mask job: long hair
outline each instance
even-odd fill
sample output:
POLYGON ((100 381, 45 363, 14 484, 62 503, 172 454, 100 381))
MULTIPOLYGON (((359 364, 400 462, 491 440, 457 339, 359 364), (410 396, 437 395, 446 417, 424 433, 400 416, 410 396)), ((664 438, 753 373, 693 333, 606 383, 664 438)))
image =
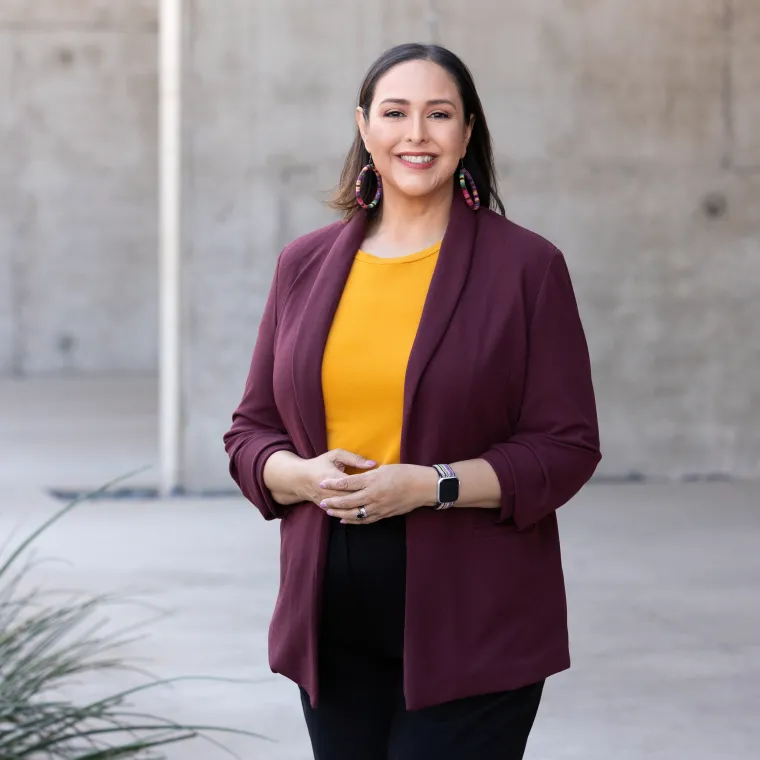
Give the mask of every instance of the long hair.
MULTIPOLYGON (((477 186, 482 205, 505 215, 505 208, 498 191, 491 138, 483 109, 471 72, 458 56, 442 46, 412 43, 395 46, 384 53, 371 65, 359 90, 358 104, 368 119, 377 83, 390 69, 399 64, 415 60, 431 61, 445 69, 455 79, 463 104, 466 125, 473 117, 474 123, 464 162, 477 186)), ((370 157, 357 126, 355 137, 344 163, 339 183, 329 204, 333 208, 343 212, 346 222, 361 210, 356 199, 356 179, 363 167, 369 163, 370 157)), ((374 197, 377 183, 374 173, 368 172, 362 187, 362 198, 368 205, 374 197)), ((458 183, 458 172, 454 173, 451 181, 458 183)))

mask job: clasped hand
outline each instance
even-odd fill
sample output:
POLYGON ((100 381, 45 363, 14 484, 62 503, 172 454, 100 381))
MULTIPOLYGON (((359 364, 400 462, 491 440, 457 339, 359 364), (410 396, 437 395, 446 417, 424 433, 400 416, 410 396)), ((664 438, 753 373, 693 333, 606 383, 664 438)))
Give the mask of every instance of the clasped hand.
POLYGON ((326 478, 319 483, 320 491, 331 494, 317 503, 330 516, 340 520, 344 524, 368 524, 390 517, 406 514, 427 503, 429 495, 425 490, 434 490, 436 480, 433 471, 423 467, 405 464, 381 465, 369 471, 353 475, 326 478), (366 518, 357 516, 361 507, 366 511, 366 518), (346 495, 335 496, 335 491, 346 495))

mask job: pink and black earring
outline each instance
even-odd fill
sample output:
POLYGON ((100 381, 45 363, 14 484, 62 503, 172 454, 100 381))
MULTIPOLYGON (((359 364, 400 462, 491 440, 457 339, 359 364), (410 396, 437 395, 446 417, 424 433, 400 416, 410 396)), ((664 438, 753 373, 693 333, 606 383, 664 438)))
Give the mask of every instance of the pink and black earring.
POLYGON ((356 183, 356 198, 358 205, 367 210, 371 210, 377 206, 382 196, 382 179, 380 173, 376 168, 370 155, 370 162, 363 168, 358 176, 356 183), (365 175, 370 169, 375 173, 377 181, 377 190, 374 199, 368 204, 362 199, 362 185, 365 175))
POLYGON ((477 211, 481 206, 477 187, 469 171, 464 166, 463 158, 460 163, 459 182, 465 199, 467 203, 473 210, 477 211), (467 185, 468 181, 471 188, 472 196, 468 189, 467 185))

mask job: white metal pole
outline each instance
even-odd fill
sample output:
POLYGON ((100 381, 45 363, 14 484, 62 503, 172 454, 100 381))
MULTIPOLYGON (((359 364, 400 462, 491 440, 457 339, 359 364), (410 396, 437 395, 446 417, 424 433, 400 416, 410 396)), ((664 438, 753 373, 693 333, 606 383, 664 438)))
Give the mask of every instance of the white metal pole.
POLYGON ((160 215, 159 286, 160 300, 159 399, 159 432, 160 484, 162 495, 174 495, 180 487, 181 405, 181 358, 180 343, 181 311, 180 288, 181 266, 181 108, 182 0, 161 0, 160 13, 160 215))

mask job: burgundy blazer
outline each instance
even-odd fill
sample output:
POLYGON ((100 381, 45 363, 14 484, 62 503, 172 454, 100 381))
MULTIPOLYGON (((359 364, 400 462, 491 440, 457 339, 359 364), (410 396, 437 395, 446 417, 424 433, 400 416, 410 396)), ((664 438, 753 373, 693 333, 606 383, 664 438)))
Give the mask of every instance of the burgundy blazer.
MULTIPOLYGON (((601 458, 595 404, 587 345, 564 256, 548 241, 485 208, 473 213, 457 192, 407 369, 402 427, 401 462, 422 465, 483 458, 493 466, 503 491, 500 509, 417 509, 407 515, 407 588, 404 656, 404 688, 408 710, 459 698, 521 687, 569 667, 566 602, 555 511, 573 497, 591 476, 601 458)), ((274 501, 261 476, 267 456, 284 449, 309 459, 327 451, 320 364, 328 333, 356 252, 363 240, 366 218, 364 211, 348 223, 336 222, 296 240, 282 251, 260 326, 243 398, 224 437, 232 478, 266 519, 281 518, 280 589, 269 631, 270 667, 306 688, 315 707, 318 702, 318 630, 330 516, 311 503, 285 507, 274 501)))

